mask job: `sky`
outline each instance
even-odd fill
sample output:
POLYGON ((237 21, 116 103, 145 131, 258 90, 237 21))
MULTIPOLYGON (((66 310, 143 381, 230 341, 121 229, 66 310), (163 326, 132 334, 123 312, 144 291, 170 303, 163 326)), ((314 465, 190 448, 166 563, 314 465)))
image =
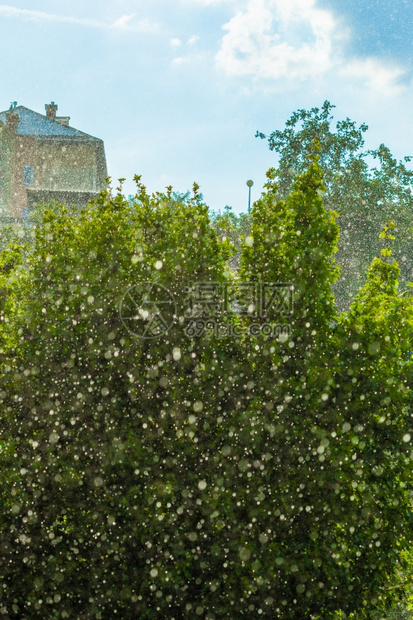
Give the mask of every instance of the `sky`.
POLYGON ((372 149, 384 142, 398 159, 413 154, 412 96, 413 92, 413 2, 409 0, 169 0, 89 0, 20 2, 0 5, 0 84, 0 110, 7 110, 12 100, 40 113, 53 100, 59 105, 58 115, 71 117, 70 125, 104 140, 109 174, 116 186, 118 178, 126 178, 124 193, 134 193, 133 175, 139 174, 150 192, 161 191, 171 184, 177 192, 187 192, 196 180, 210 209, 221 210, 228 204, 237 212, 246 211, 248 203, 247 179, 253 179, 252 199, 258 199, 269 167, 276 166, 276 155, 268 150, 267 142, 254 137, 257 130, 266 134, 282 127, 295 109, 320 107, 326 98, 336 106, 335 118, 367 123, 366 145, 372 149))

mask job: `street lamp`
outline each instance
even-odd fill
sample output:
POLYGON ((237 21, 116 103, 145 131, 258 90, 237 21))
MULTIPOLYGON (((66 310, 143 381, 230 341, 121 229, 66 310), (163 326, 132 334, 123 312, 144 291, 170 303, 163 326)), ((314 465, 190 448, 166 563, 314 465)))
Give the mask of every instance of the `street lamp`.
POLYGON ((250 212, 251 204, 251 189, 253 185, 254 184, 252 180, 248 180, 246 183, 249 189, 248 207, 248 213, 250 212))

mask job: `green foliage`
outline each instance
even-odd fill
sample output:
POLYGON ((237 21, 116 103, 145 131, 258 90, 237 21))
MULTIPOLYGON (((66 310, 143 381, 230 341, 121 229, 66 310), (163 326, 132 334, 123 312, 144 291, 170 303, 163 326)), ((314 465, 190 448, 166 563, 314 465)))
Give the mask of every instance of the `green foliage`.
POLYGON ((332 111, 334 106, 326 100, 322 107, 309 110, 302 109, 293 113, 283 129, 272 132, 268 137, 257 131, 257 136, 268 139, 269 148, 279 155, 277 175, 279 186, 279 198, 286 198, 290 192, 295 177, 306 169, 308 156, 312 153, 314 140, 320 145, 319 160, 326 188, 323 198, 326 208, 338 211, 341 234, 337 261, 341 268, 341 278, 334 288, 340 307, 346 309, 363 282, 367 268, 380 249, 378 235, 386 221, 394 220, 397 230, 397 241, 395 245, 395 256, 401 267, 401 280, 404 285, 413 278, 410 257, 413 250, 413 196, 412 192, 413 172, 405 166, 412 158, 406 157, 404 162, 398 162, 387 147, 382 144, 375 150, 364 150, 364 135, 368 128, 364 123, 359 126, 348 118, 337 122, 335 128, 331 127, 333 119, 332 111))
POLYGON ((413 312, 410 298, 397 294, 398 267, 387 252, 371 264, 367 280, 347 314, 339 315, 331 289, 339 274, 333 258, 339 234, 334 212, 323 209, 324 182, 315 154, 285 200, 280 200, 275 171, 270 169, 262 197, 253 207, 251 229, 231 243, 232 214, 226 213, 211 221, 196 185, 192 196, 167 193, 150 196, 137 176, 137 195, 131 200, 104 192, 81 213, 60 206, 46 212, 30 246, 11 246, 1 259, 1 399, 2 403, 0 502, 3 507, 0 525, 1 614, 10 618, 226 618, 251 617, 326 620, 341 617, 369 618, 404 594, 400 577, 412 539, 411 505, 412 367, 408 354, 413 328, 413 312), (185 330, 188 284, 204 281, 242 290, 258 283, 286 283, 295 289, 293 316, 272 306, 257 319, 227 307, 223 320, 238 325, 238 337, 217 337, 211 330, 192 336, 185 330), (166 287, 174 295, 176 310, 172 327, 161 338, 138 338, 127 330, 118 310, 123 300, 143 281, 166 287), (291 326, 291 337, 250 331, 252 323, 291 326), (227 264, 239 242, 240 266, 236 277, 227 264))
POLYGON ((241 249, 242 242, 250 232, 251 226, 251 218, 249 214, 243 213, 238 215, 233 213, 231 207, 226 206, 223 212, 211 212, 211 225, 220 238, 228 238, 232 243, 234 247, 233 255, 229 258, 229 265, 232 271, 236 273, 240 267, 241 249))

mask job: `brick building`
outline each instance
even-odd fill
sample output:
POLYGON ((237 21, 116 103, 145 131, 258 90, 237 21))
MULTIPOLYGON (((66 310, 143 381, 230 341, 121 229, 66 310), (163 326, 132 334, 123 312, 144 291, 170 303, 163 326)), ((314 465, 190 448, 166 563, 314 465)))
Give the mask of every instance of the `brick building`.
POLYGON ((45 105, 46 115, 42 115, 14 102, 8 110, 0 113, 0 219, 10 221, 21 219, 37 202, 55 200, 65 204, 83 207, 104 188, 107 171, 103 141, 78 130, 69 125, 70 118, 56 116, 58 107, 54 102, 45 105))

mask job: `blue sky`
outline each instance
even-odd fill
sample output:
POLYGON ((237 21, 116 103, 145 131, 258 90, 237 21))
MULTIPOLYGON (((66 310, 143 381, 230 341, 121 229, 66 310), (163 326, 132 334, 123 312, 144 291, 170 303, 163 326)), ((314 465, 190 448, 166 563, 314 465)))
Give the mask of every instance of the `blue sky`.
POLYGON ((398 158, 413 154, 412 94, 413 48, 413 3, 409 0, 205 0, 130 0, 50 1, 22 2, 0 5, 1 95, 0 110, 7 109, 12 100, 44 114, 44 105, 52 100, 59 104, 58 114, 71 116, 71 125, 104 140, 109 172, 113 179, 126 176, 125 193, 133 193, 133 174, 141 174, 150 191, 159 191, 171 183, 177 191, 186 191, 197 180, 208 204, 215 210, 231 204, 235 211, 246 210, 248 193, 246 179, 254 179, 253 198, 258 198, 268 167, 277 164, 265 141, 254 138, 257 129, 265 133, 281 128, 295 109, 320 106, 326 98, 336 105, 336 119, 347 117, 368 124, 367 145, 373 148, 384 142, 398 158))

